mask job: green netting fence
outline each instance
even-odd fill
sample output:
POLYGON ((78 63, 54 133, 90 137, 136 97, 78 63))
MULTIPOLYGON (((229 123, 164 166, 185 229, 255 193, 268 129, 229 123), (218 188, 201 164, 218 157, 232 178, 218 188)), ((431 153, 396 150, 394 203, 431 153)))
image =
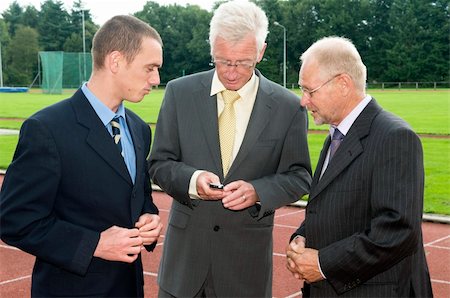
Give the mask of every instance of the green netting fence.
POLYGON ((42 81, 41 85, 44 93, 55 94, 61 94, 64 87, 65 88, 79 88, 83 82, 87 81, 91 74, 92 70, 92 58, 90 53, 73 53, 58 51, 48 51, 42 52, 39 53, 40 62, 42 66, 42 81))

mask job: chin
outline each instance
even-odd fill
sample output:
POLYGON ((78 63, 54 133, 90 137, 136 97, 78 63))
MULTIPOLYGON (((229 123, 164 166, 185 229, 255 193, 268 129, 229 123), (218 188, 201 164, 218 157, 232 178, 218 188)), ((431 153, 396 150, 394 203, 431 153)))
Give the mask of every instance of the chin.
POLYGON ((319 126, 325 124, 324 120, 320 118, 314 118, 314 121, 315 125, 319 126))

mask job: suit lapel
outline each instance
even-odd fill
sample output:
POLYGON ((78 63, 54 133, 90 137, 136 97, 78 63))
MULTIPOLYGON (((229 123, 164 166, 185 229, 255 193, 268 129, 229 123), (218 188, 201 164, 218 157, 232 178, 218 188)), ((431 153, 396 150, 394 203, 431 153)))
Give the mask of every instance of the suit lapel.
MULTIPOLYGON (((142 131, 141 126, 137 124, 134 118, 130 117, 128 111, 126 115, 127 123, 132 138, 135 152, 136 162, 136 176, 133 193, 134 194, 136 189, 141 189, 145 182, 142 181, 143 175, 140 174, 144 171, 143 167, 147 164, 144 158, 143 150, 145 150, 144 145, 144 137, 142 131)), ((130 201, 130 205, 131 217, 133 222, 137 221, 142 211, 142 200, 138 200, 138 198, 143 198, 140 196, 136 196, 132 195, 132 199, 130 201)), ((147 197, 142 199, 148 199, 147 197)), ((147 171, 147 169, 144 170, 147 171)))
POLYGON ((318 163, 315 170, 313 180, 311 185, 311 189, 312 188, 316 186, 319 180, 325 160, 329 146, 330 146, 331 139, 330 135, 328 135, 325 140, 322 150, 321 150, 319 158, 318 163))
POLYGON ((323 148, 319 161, 317 169, 315 173, 311 192, 309 200, 312 200, 330 184, 340 174, 351 164, 353 160, 363 153, 364 149, 361 141, 369 134, 372 121, 382 108, 372 99, 355 121, 332 159, 320 180, 319 179, 321 171, 329 145, 330 140, 328 136, 323 148))
POLYGON ((99 156, 107 163, 125 180, 130 184, 132 184, 126 165, 121 155, 118 153, 114 143, 110 135, 82 92, 80 88, 73 97, 73 106, 78 122, 89 130, 86 137, 86 141, 99 156))
POLYGON ((213 161, 217 169, 217 173, 223 179, 222 163, 220 153, 220 144, 218 130, 217 95, 210 96, 211 87, 214 70, 212 70, 209 75, 201 82, 201 88, 193 91, 194 101, 196 105, 197 119, 200 119, 204 135, 213 161))
POLYGON ((276 108, 271 97, 272 91, 271 87, 267 83, 265 78, 257 71, 257 74, 260 79, 258 90, 252 112, 248 124, 242 144, 239 151, 228 172, 228 176, 230 176, 239 168, 240 164, 244 161, 251 150, 254 146, 263 131, 270 121, 272 113, 276 112, 276 108))
MULTIPOLYGON (((341 172, 345 170, 352 161, 363 152, 363 148, 360 141, 359 137, 348 133, 338 150, 335 154, 332 160, 328 165, 321 179, 317 182, 316 186, 312 192, 311 191, 310 199, 312 199, 330 184, 341 172)), ((320 172, 316 171, 314 179, 320 176, 321 170, 320 172)), ((327 151, 324 146, 324 151, 323 155, 327 156, 326 155, 327 151)))
POLYGON ((138 173, 142 173, 143 169, 142 168, 145 163, 143 159, 143 155, 142 151, 144 150, 143 145, 143 139, 142 132, 140 128, 132 117, 129 117, 128 112, 126 117, 128 128, 130 131, 134 147, 136 160, 136 177, 135 184, 137 185, 140 181, 137 180, 141 178, 141 175, 138 173))

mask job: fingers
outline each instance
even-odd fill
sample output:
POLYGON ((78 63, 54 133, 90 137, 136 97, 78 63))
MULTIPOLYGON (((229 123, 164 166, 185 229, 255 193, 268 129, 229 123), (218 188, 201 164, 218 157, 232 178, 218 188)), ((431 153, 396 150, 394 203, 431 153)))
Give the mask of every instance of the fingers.
POLYGON ((139 237, 141 237, 143 245, 149 245, 156 241, 159 237, 162 231, 163 225, 159 216, 155 214, 145 214, 140 217, 138 222, 134 225, 139 229, 139 237))
POLYGON ((259 200, 256 192, 254 188, 250 183, 240 180, 239 181, 235 181, 225 185, 224 189, 228 194, 222 200, 224 207, 233 210, 241 210, 249 207, 254 205, 259 200))
POLYGON ((145 231, 140 231, 140 237, 142 238, 143 244, 144 245, 149 245, 158 240, 159 237, 161 233, 163 226, 163 225, 164 224, 160 223, 153 228, 149 230, 145 231))
POLYGON ((297 237, 293 239, 289 245, 291 251, 298 253, 303 253, 305 250, 305 241, 303 237, 297 237))
POLYGON ((215 183, 220 184, 220 180, 218 176, 213 173, 209 172, 202 172, 198 177, 196 183, 197 188, 197 192, 201 199, 206 200, 220 200, 224 195, 224 191, 221 189, 214 188, 210 187, 210 183, 215 183))
POLYGON ((239 192, 236 191, 222 200, 224 207, 233 210, 241 210, 250 206, 254 205, 254 202, 245 194, 240 195, 239 192))
POLYGON ((127 262, 133 262, 137 258, 143 243, 142 237, 140 237, 138 229, 129 229, 113 226, 101 233, 100 238, 95 251, 94 252, 94 256, 107 260, 127 262))

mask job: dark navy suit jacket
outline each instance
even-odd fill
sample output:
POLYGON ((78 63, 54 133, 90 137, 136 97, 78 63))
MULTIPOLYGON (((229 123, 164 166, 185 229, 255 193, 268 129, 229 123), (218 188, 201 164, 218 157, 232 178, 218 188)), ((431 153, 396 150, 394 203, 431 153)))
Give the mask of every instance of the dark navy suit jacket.
MULTIPOLYGON (((25 121, 21 129, 19 141, 13 160, 7 171, 0 196, 0 207, 1 239, 7 243, 36 256, 32 279, 32 296, 143 296, 143 276, 141 258, 131 264, 108 261, 93 257, 101 232, 114 225, 131 229, 142 213, 157 213, 158 209, 152 202, 146 159, 149 153, 151 138, 150 127, 131 111, 126 110, 127 121, 133 140, 136 156, 136 178, 134 186, 126 166, 110 135, 82 92, 78 90, 72 97, 38 112, 25 121)), ((155 245, 146 248, 151 250, 155 245)))

